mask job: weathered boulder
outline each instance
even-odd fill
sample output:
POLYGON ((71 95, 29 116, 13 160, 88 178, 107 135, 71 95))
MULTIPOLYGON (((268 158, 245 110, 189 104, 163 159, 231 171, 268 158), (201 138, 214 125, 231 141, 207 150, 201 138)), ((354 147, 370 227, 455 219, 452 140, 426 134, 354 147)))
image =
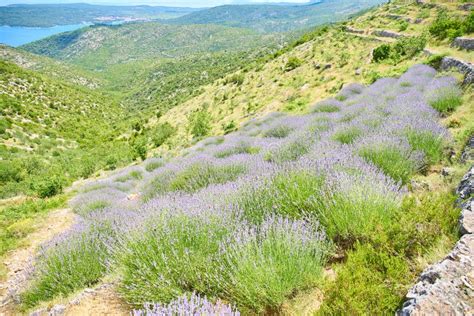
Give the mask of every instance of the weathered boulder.
POLYGON ((452 46, 458 47, 462 49, 469 50, 469 51, 474 50, 474 38, 466 37, 457 37, 453 42, 452 46))
POLYGON ((473 259, 474 249, 474 235, 468 233, 460 239, 451 253, 445 259, 438 263, 427 268, 421 275, 417 284, 411 289, 406 296, 408 300, 404 303, 402 309, 397 312, 398 315, 472 315, 474 311, 474 263, 473 259))
POLYGON ((441 62, 440 67, 441 70, 447 70, 451 68, 455 68, 459 71, 465 74, 464 82, 462 83, 466 85, 471 84, 474 82, 474 66, 470 63, 459 60, 452 57, 444 57, 441 62))

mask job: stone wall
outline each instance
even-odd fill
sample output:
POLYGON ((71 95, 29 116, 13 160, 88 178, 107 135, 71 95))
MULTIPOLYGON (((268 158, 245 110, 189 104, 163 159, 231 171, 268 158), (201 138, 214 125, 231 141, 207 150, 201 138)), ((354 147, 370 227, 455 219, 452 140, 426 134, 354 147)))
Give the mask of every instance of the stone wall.
MULTIPOLYGON (((459 224, 461 237, 453 249, 443 260, 429 267, 422 272, 417 283, 409 290, 402 308, 396 313, 399 315, 474 315, 474 309, 474 195, 474 164, 461 181, 456 191, 459 197, 458 202, 462 209, 459 224)), ((474 135, 466 147, 463 157, 468 161, 474 161, 474 135)))

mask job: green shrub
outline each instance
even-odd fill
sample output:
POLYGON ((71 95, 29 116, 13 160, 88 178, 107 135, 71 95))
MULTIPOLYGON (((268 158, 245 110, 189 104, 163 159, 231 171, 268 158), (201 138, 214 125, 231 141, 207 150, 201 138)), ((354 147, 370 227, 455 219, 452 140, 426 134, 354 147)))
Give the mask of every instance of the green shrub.
POLYGON ((389 58, 391 50, 391 46, 388 44, 382 44, 373 50, 373 60, 376 62, 378 62, 389 58))
POLYGON ((328 243, 317 237, 317 225, 306 224, 305 226, 287 225, 284 220, 272 219, 257 230, 248 229, 238 233, 224 247, 222 260, 224 276, 221 281, 224 289, 224 297, 230 301, 235 303, 240 310, 252 314, 262 314, 268 310, 278 311, 286 300, 294 296, 299 290, 303 290, 316 285, 320 279, 322 270, 329 248, 328 243), (311 232, 311 236, 307 235, 311 232))
POLYGON ((230 84, 234 84, 238 86, 242 85, 245 79, 245 75, 242 73, 236 73, 226 78, 224 82, 225 85, 230 84))
POLYGON ((266 153, 264 159, 271 162, 280 163, 291 161, 294 161, 301 157, 309 152, 311 146, 311 142, 298 139, 289 143, 283 145, 275 150, 270 151, 266 153))
POLYGON ((151 172, 163 166, 164 164, 164 162, 160 161, 152 161, 148 163, 147 163, 145 167, 145 170, 149 172, 151 172))
POLYGON ((322 306, 318 313, 322 315, 364 315, 368 313, 380 315, 391 314, 395 312, 407 290, 405 278, 411 280, 413 276, 408 263, 404 258, 373 247, 368 244, 357 244, 354 250, 350 251, 347 255, 347 261, 342 265, 336 268, 336 279, 334 283, 328 285, 328 287, 325 291, 325 298, 322 306), (402 284, 406 286, 399 286, 402 284))
POLYGON ((57 176, 53 176, 49 178, 44 178, 40 180, 35 181, 32 185, 34 190, 38 196, 38 197, 42 198, 51 197, 58 194, 62 192, 64 183, 64 180, 57 176))
POLYGON ((215 156, 217 158, 225 158, 233 155, 240 154, 255 154, 259 152, 261 150, 257 147, 251 146, 247 144, 243 143, 241 143, 236 146, 231 148, 225 149, 216 153, 215 156))
POLYGON ((208 135, 211 129, 211 124, 210 126, 211 118, 211 117, 209 113, 206 109, 202 109, 192 113, 189 120, 189 128, 192 135, 197 138, 200 138, 208 135))
POLYGON ((228 134, 236 130, 237 128, 237 127, 236 123, 232 120, 228 123, 223 125, 224 134, 228 134))
POLYGON ((294 56, 292 56, 291 58, 290 56, 285 66, 285 71, 290 71, 295 69, 299 67, 303 64, 303 61, 300 59, 294 56))
POLYGON ((293 173, 278 174, 263 185, 255 189, 253 188, 245 189, 237 195, 236 202, 243 211, 245 218, 250 221, 255 223, 259 223, 265 218, 273 214, 276 214, 293 218, 300 218, 304 216, 314 214, 315 202, 314 197, 320 195, 324 182, 324 177, 315 175, 305 172, 291 172, 293 173))
POLYGON ((160 146, 170 137, 175 133, 175 128, 170 124, 166 122, 166 123, 162 124, 159 124, 153 131, 152 140, 155 147, 159 147, 160 146))
POLYGON ((340 109, 337 105, 324 103, 323 104, 319 104, 315 106, 312 110, 313 113, 331 113, 340 111, 340 109))
POLYGON ((431 35, 439 39, 444 39, 449 37, 451 40, 458 36, 462 35, 466 30, 463 22, 459 17, 455 17, 448 14, 447 10, 440 10, 437 17, 429 27, 429 31, 431 35))

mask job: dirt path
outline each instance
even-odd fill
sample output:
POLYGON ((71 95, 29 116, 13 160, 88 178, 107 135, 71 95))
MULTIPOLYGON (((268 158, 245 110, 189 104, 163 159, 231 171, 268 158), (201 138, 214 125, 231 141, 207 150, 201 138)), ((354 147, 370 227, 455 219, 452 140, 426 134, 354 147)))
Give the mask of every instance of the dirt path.
MULTIPOLYGON (((61 209, 52 212, 43 220, 39 223, 37 230, 27 237, 28 246, 11 251, 3 263, 8 271, 6 280, 0 282, 0 316, 20 315, 21 313, 17 311, 17 293, 27 285, 26 272, 29 267, 41 244, 49 240, 70 228, 77 216, 69 209, 61 209)), ((120 299, 114 290, 114 284, 110 283, 105 283, 93 289, 86 289, 71 299, 65 301, 50 308, 42 308, 33 313, 36 315, 129 315, 130 309, 120 299)))
POLYGON ((29 266, 32 258, 34 257, 41 243, 49 240, 60 233, 66 230, 72 225, 75 215, 68 209, 61 209, 52 212, 39 224, 39 228, 27 237, 28 246, 14 250, 8 254, 6 259, 3 263, 8 270, 6 280, 0 283, 0 315, 10 315, 14 313, 14 298, 15 294, 24 287, 26 282, 25 277, 25 273, 29 266))

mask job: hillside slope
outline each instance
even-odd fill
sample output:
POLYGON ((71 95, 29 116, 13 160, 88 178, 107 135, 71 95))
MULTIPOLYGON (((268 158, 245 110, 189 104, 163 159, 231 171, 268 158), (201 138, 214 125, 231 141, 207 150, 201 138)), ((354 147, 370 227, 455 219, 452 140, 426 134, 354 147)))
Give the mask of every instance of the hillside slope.
POLYGON ((224 133, 226 125, 237 126, 243 121, 275 111, 302 112, 310 105, 333 94, 345 85, 354 82, 370 83, 382 76, 388 76, 400 73, 415 63, 426 62, 431 56, 422 50, 426 48, 432 54, 453 56, 474 64, 474 56, 471 52, 451 46, 449 40, 440 40, 431 36, 426 37, 430 26, 437 18, 439 9, 447 10, 450 16, 467 17, 470 12, 459 8, 458 3, 440 1, 434 6, 425 6, 412 2, 408 3, 396 1, 392 2, 345 23, 330 27, 324 27, 307 34, 292 47, 285 49, 257 67, 245 70, 218 81, 204 88, 203 93, 176 107, 155 122, 174 122, 179 129, 174 139, 170 141, 170 148, 186 146, 191 142, 193 136, 189 129, 191 113, 204 110, 208 112, 211 125, 210 135, 224 133), (372 50, 385 44, 393 44, 398 41, 393 38, 377 36, 372 33, 382 30, 397 32, 415 39, 411 41, 402 43, 415 53, 409 56, 402 56, 374 63, 372 56, 372 50), (238 84, 234 84, 229 80, 238 74, 241 78, 238 84), (412 22, 407 22, 399 16, 405 17, 412 22), (399 31, 402 24, 405 30, 399 31))
POLYGON ((92 70, 103 70, 112 65, 146 59, 175 58, 203 52, 209 53, 228 50, 243 50, 254 47, 259 43, 265 45, 265 38, 255 32, 245 29, 214 25, 170 25, 154 22, 110 26, 93 26, 70 32, 60 34, 22 46, 21 48, 33 53, 43 55, 70 62, 92 70))
MULTIPOLYGON (((89 175, 99 167, 104 168, 106 156, 110 154, 110 148, 114 148, 113 139, 118 136, 117 131, 124 118, 124 111, 117 103, 102 94, 23 69, 8 62, 0 61, 0 82, 1 90, 0 99, 1 121, 0 132, 1 166, 0 191, 3 198, 23 193, 35 193, 47 196, 61 191, 61 187, 76 178, 89 175), (56 189, 54 185, 55 181, 58 181, 56 189)), ((124 149, 124 156, 128 155, 124 149)), ((118 151, 120 146, 116 144, 118 151)))
POLYGON ((323 1, 306 5, 266 5, 262 4, 242 5, 230 5, 220 6, 191 13, 178 18, 167 21, 165 23, 192 24, 217 24, 238 27, 249 28, 263 33, 270 32, 282 32, 307 28, 317 25, 339 21, 347 18, 351 15, 363 10, 385 2, 384 0, 359 0, 355 1, 343 0, 323 0, 323 1))

